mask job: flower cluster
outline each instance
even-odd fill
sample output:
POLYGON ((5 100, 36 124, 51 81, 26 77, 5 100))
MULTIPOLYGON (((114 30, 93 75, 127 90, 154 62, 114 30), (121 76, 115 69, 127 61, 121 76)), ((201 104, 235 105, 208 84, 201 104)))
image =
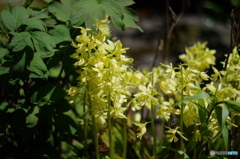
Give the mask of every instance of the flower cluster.
POLYGON ((73 97, 72 99, 74 100, 78 94, 80 89, 84 89, 90 97, 92 108, 91 108, 95 115, 103 116, 107 114, 106 113, 108 102, 108 97, 110 94, 110 100, 114 101, 112 106, 111 115, 112 116, 120 118, 126 118, 122 113, 127 109, 122 107, 122 104, 127 100, 126 98, 128 93, 127 82, 125 78, 130 70, 128 68, 127 63, 132 61, 132 59, 126 57, 122 54, 126 52, 127 48, 122 48, 122 45, 120 41, 113 42, 107 39, 107 36, 109 36, 109 28, 107 24, 107 20, 103 20, 101 21, 97 21, 93 29, 81 28, 81 34, 75 38, 77 43, 73 42, 73 46, 76 48, 76 52, 71 56, 78 61, 74 64, 78 69, 79 77, 77 78, 78 82, 78 87, 72 87, 68 90, 68 94, 73 97))
MULTIPOLYGON (((133 60, 123 55, 127 49, 122 47, 121 41, 113 41, 108 38, 110 33, 107 20, 97 21, 92 29, 80 27, 81 33, 72 44, 77 50, 71 57, 77 60, 74 64, 79 75, 77 79, 79 85, 70 87, 67 92, 72 102, 76 102, 80 95, 87 110, 103 124, 105 123, 105 119, 115 118, 128 119, 124 113, 130 105, 133 111, 142 109, 142 106, 146 106, 150 111, 154 111, 151 115, 152 124, 154 124, 155 112, 156 110, 156 117, 169 121, 172 113, 180 117, 180 126, 168 127, 167 136, 169 142, 177 142, 179 138, 186 141, 190 140, 196 142, 204 139, 201 128, 206 128, 208 133, 207 138, 213 138, 217 137, 225 124, 219 122, 217 111, 212 111, 218 107, 222 107, 226 108, 225 102, 230 100, 240 102, 240 75, 240 58, 237 47, 229 56, 228 61, 224 63, 225 70, 220 71, 211 65, 215 65, 215 50, 211 50, 206 47, 206 43, 197 43, 193 46, 186 49, 186 54, 180 55, 180 59, 185 63, 175 67, 171 64, 162 64, 158 67, 154 68, 150 71, 135 71, 128 66, 133 60), (182 127, 192 128, 194 126, 194 132, 185 133, 182 127), (206 69, 212 68, 213 72, 211 75, 207 74, 206 69), (196 96, 200 94, 208 94, 208 96, 196 96), (186 136, 194 133, 194 137, 186 136)), ((129 120, 133 124, 138 127, 137 137, 141 139, 143 135, 147 132, 146 125, 150 122, 143 123, 142 122, 129 120)), ((237 126, 233 121, 230 113, 226 112, 226 124, 228 127, 237 126)), ((234 115, 239 115, 239 112, 233 112, 234 115)))
MULTIPOLYGON (((103 20, 101 21, 97 21, 93 29, 91 29, 80 27, 81 33, 80 35, 76 37, 76 41, 72 45, 76 48, 76 52, 71 57, 77 60, 74 64, 78 69, 79 77, 77 78, 78 82, 78 86, 73 86, 67 91, 69 96, 71 97, 71 102, 73 102, 85 92, 88 94, 84 98, 89 98, 92 106, 87 108, 97 118, 101 118, 101 120, 105 120, 107 116, 108 107, 110 103, 110 116, 113 118, 119 118, 126 119, 124 112, 131 103, 133 103, 132 108, 139 109, 144 105, 150 105, 151 102, 157 103, 157 100, 152 96, 156 94, 150 81, 141 71, 134 71, 127 65, 133 61, 122 54, 126 52, 127 48, 122 48, 122 43, 119 41, 113 42, 107 38, 110 33, 108 24, 108 20, 103 20), (127 105, 128 100, 132 93, 136 93, 133 96, 133 100, 127 105)), ((139 127, 140 133, 136 136, 140 138, 146 131, 145 124, 135 122, 134 124, 139 127)), ((90 105, 89 101, 85 105, 90 105)))
POLYGON ((179 56, 180 59, 186 64, 191 67, 200 71, 204 71, 206 69, 210 67, 210 65, 214 65, 215 63, 215 56, 212 55, 214 55, 216 51, 215 50, 211 50, 208 48, 206 48, 207 42, 203 43, 198 42, 191 47, 185 49, 186 53, 179 56))
MULTIPOLYGON (((231 100, 239 102, 240 97, 239 90, 240 84, 239 86, 240 76, 239 78, 240 70, 240 57, 237 48, 233 48, 233 53, 230 54, 227 64, 226 70, 219 71, 214 67, 212 66, 213 74, 209 75, 205 72, 202 72, 205 70, 215 63, 215 57, 213 56, 216 50, 210 50, 206 47, 206 43, 199 43, 199 42, 191 47, 186 49, 186 54, 180 55, 180 59, 182 59, 185 63, 180 65, 177 67, 173 67, 170 63, 170 65, 161 64, 160 68, 165 70, 165 74, 159 77, 159 86, 165 95, 171 95, 167 98, 162 100, 160 106, 159 104, 158 116, 163 118, 169 121, 171 113, 173 113, 182 116, 183 122, 187 128, 188 127, 194 124, 201 124, 200 120, 199 109, 215 109, 214 106, 222 106, 222 104, 214 105, 211 104, 221 103, 225 101, 231 100), (198 94, 203 92, 206 92, 214 96, 214 99, 206 98, 202 99, 200 104, 198 100, 192 100, 181 102, 182 112, 173 108, 174 101, 179 101, 184 99, 198 94), (211 80, 211 83, 205 82, 203 81, 208 81, 211 80)), ((212 133, 211 137, 216 136, 221 129, 215 112, 211 112, 211 115, 208 122, 212 123, 207 127, 212 133)), ((236 126, 231 119, 229 115, 226 122, 229 126, 236 126)), ((200 134, 198 132, 198 138, 201 138, 200 134)), ((169 129, 167 132, 174 131, 169 129)), ((171 139, 175 139, 176 140, 173 136, 171 139)))

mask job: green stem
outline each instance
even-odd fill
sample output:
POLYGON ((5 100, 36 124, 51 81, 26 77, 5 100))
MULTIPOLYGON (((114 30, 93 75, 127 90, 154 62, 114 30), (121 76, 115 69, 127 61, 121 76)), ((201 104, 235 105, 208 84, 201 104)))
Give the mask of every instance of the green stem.
POLYGON ((108 100, 108 110, 107 114, 108 118, 108 122, 109 136, 109 146, 110 151, 109 154, 110 152, 109 156, 110 154, 110 159, 114 159, 114 147, 112 139, 111 123, 111 119, 110 115, 111 109, 111 94, 109 91, 108 100))
MULTIPOLYGON (((126 159, 127 151, 127 119, 123 119, 123 158, 126 159)), ((125 114, 126 116, 126 113, 125 114)))
POLYGON ((95 119, 95 113, 93 111, 91 97, 90 92, 89 83, 87 84, 88 96, 88 102, 91 114, 90 114, 92 118, 93 126, 94 139, 95 151, 96 155, 96 159, 100 159, 99 147, 98 138, 98 134, 97 127, 95 119))
MULTIPOLYGON (((182 132, 183 128, 183 120, 184 106, 182 101, 180 108, 181 106, 180 111, 180 129, 182 132)), ((183 138, 180 137, 180 150, 184 151, 183 150, 183 138)), ((183 85, 183 74, 182 67, 183 67, 181 64, 180 70, 181 68, 180 72, 181 70, 182 83, 182 87, 183 85)), ((183 94, 184 92, 184 88, 182 88, 181 92, 182 90, 181 95, 181 100, 185 99, 184 98, 183 94)))
MULTIPOLYGON (((155 158, 156 159, 157 159, 157 152, 156 139, 155 124, 155 111, 154 107, 155 108, 151 100, 151 128, 153 139, 153 154, 155 158)), ((152 80, 151 78, 152 87, 154 87, 153 84, 154 84, 153 79, 154 81, 154 71, 152 71, 152 80)))
MULTIPOLYGON (((85 91, 84 96, 83 110, 84 116, 84 126, 83 124, 84 128, 84 135, 85 145, 87 145, 87 119, 86 110, 86 106, 87 100, 86 102, 87 98, 87 91, 85 91)), ((86 153, 86 157, 88 155, 86 150, 84 152, 86 153)), ((85 146, 85 150, 87 147, 88 146, 85 146)))
POLYGON ((197 137, 196 134, 197 126, 196 128, 196 123, 194 123, 194 141, 193 146, 194 144, 194 151, 193 149, 194 153, 194 159, 196 159, 197 151, 196 144, 197 140, 196 142, 197 137))
POLYGON ((33 0, 27 0, 23 3, 22 1, 23 4, 21 5, 26 8, 27 8, 32 4, 33 0))
POLYGON ((154 122, 155 118, 154 107, 152 103, 151 104, 151 127, 153 139, 153 154, 155 158, 156 159, 157 159, 157 154, 156 143, 156 139, 155 124, 155 120, 154 122))

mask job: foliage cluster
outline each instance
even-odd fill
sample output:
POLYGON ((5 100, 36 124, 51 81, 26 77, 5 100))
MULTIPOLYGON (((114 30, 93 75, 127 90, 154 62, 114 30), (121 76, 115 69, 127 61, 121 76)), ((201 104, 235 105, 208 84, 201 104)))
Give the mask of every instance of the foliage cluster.
POLYGON ((2 157, 9 158, 70 158, 74 157, 83 158, 182 158, 215 158, 209 155, 210 150, 221 151, 239 151, 240 101, 239 83, 240 63, 239 48, 235 47, 223 63, 225 69, 219 70, 214 67, 216 60, 214 56, 215 51, 206 47, 207 43, 197 43, 193 46, 186 49, 186 53, 179 57, 183 63, 174 67, 170 64, 161 64, 151 70, 138 71, 131 67, 132 59, 123 55, 127 49, 122 47, 121 42, 113 39, 110 34, 109 23, 109 18, 114 26, 120 29, 131 27, 142 29, 134 23, 138 20, 136 13, 125 6, 133 4, 133 0, 63 0, 59 2, 51 0, 44 0, 49 3, 47 7, 41 9, 29 7, 31 0, 25 0, 21 6, 12 7, 10 2, 7 9, 1 12, 0 35, 0 86, 1 90, 0 101, 0 153, 2 157), (139 113, 145 108, 151 113, 148 121, 141 122, 142 117, 139 113), (158 120, 162 121, 160 130, 156 131, 158 120), (157 136, 156 132, 161 133, 161 137, 157 136), (150 132, 147 126, 151 125, 150 132))

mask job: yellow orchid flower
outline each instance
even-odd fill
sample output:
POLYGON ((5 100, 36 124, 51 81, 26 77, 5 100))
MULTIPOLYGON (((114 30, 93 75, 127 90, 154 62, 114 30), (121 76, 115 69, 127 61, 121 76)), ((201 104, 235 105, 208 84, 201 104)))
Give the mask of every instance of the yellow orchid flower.
POLYGON ((146 133, 147 129, 146 128, 146 124, 150 123, 149 122, 141 123, 137 122, 133 122, 133 124, 137 126, 139 128, 136 130, 141 131, 137 133, 137 138, 140 138, 140 140, 145 133, 146 133))
POLYGON ((178 137, 177 139, 176 135, 177 134, 185 140, 187 141, 189 140, 185 137, 184 137, 182 132, 178 130, 180 128, 178 127, 174 128, 174 129, 167 127, 169 130, 164 132, 168 133, 167 134, 168 141, 170 142, 174 141, 172 142, 177 142, 178 141, 178 137))

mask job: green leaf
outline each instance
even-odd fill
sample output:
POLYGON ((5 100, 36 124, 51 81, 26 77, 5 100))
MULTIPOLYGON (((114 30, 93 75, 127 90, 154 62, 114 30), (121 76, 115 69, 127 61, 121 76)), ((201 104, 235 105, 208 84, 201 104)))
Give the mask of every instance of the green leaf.
POLYGON ((52 56, 54 52, 53 47, 55 47, 55 43, 53 37, 48 34, 43 32, 37 31, 31 33, 34 46, 35 46, 36 51, 40 53, 42 58, 50 57, 52 56))
POLYGON ((29 32, 19 32, 21 33, 17 33, 12 40, 10 44, 10 48, 12 48, 12 51, 16 52, 19 51, 23 50, 26 46, 27 45, 32 43, 31 40, 31 36, 29 32))
POLYGON ((125 8, 125 6, 129 6, 135 3, 131 0, 122 0, 124 1, 118 0, 80 0, 76 5, 75 9, 76 11, 80 11, 80 13, 78 12, 71 21, 78 19, 77 21, 82 22, 84 21, 86 27, 91 28, 95 22, 96 19, 101 20, 107 18, 104 16, 109 15, 113 24, 116 28, 124 30, 127 27, 131 27, 136 28, 142 31, 142 30, 139 26, 135 24, 135 21, 138 21, 138 17, 136 13, 136 12, 129 8, 125 8))
MULTIPOLYGON (((198 110, 200 122, 203 123, 206 121, 206 115, 208 111, 206 108, 206 106, 203 98, 199 99, 198 98, 198 103, 195 104, 198 105, 198 110)), ((197 88, 197 94, 203 93, 202 92, 202 91, 197 81, 196 84, 199 88, 198 90, 197 88)))
POLYGON ((70 138, 68 137, 70 136, 76 136, 78 135, 77 132, 78 131, 77 126, 73 119, 67 115, 63 114, 55 114, 52 119, 54 123, 55 128, 54 128, 58 133, 58 137, 64 139, 70 138))
POLYGON ((29 65, 28 70, 33 72, 33 73, 37 75, 38 76, 31 76, 37 78, 41 78, 46 77, 48 70, 45 64, 41 58, 40 59, 40 54, 38 53, 34 53, 34 56, 31 62, 30 63, 30 67, 29 65))
POLYGON ((26 53, 24 52, 19 53, 17 54, 17 58, 14 60, 18 62, 13 66, 13 69, 14 71, 23 72, 26 67, 25 66, 26 53))
POLYGON ((51 34, 56 44, 61 43, 59 42, 70 41, 72 40, 70 35, 70 31, 68 27, 65 26, 67 25, 56 25, 58 26, 54 27, 55 28, 49 31, 50 36, 51 34))
POLYGON ((4 67, 0 67, 0 75, 6 74, 9 73, 9 68, 4 67))
POLYGON ((53 1, 54 0, 43 0, 44 2, 49 3, 53 1))
POLYGON ((1 18, 3 22, 3 23, 10 31, 14 31, 16 28, 16 21, 14 17, 9 10, 3 10, 1 13, 1 18))
POLYGON ((66 93, 65 91, 61 89, 60 85, 56 85, 49 83, 45 84, 47 85, 42 86, 37 90, 34 92, 30 100, 31 100, 32 103, 37 104, 40 106, 42 106, 46 104, 49 104, 50 102, 58 100, 62 98, 66 95, 66 93))
POLYGON ((57 21, 55 19, 51 18, 44 20, 45 25, 49 27, 54 27, 57 23, 57 21))
POLYGON ((39 111, 39 107, 37 106, 33 106, 35 107, 32 107, 28 110, 26 120, 27 127, 31 128, 37 125, 38 119, 39 119, 38 117, 39 111))
POLYGON ((1 16, 3 23, 9 30, 13 32, 19 27, 20 27, 21 23, 22 25, 23 23, 26 19, 28 19, 29 16, 25 8, 24 8, 20 6, 17 6, 13 8, 12 13, 8 10, 4 10, 1 12, 1 16))
POLYGON ((180 155, 181 157, 181 159, 190 159, 188 155, 184 152, 180 150, 168 147, 162 147, 163 149, 167 149, 172 151, 180 155))
POLYGON ((23 7, 28 8, 31 4, 33 1, 34 0, 22 0, 22 3, 21 3, 23 7))
POLYGON ((49 14, 49 12, 47 8, 43 8, 40 10, 33 10, 27 9, 31 11, 28 12, 30 13, 30 17, 34 19, 41 20, 42 19, 46 19, 50 18, 48 14, 49 14))
POLYGON ((28 28, 27 26, 26 31, 31 31, 29 30, 37 29, 37 30, 45 32, 46 31, 46 27, 43 21, 38 19, 32 18, 29 19, 24 22, 25 25, 28 25, 28 28))
POLYGON ((29 16, 26 9, 25 8, 20 6, 17 6, 13 8, 12 13, 16 21, 16 28, 20 27, 21 24, 23 24, 23 22, 29 18, 29 16))
POLYGON ((225 150, 228 150, 228 130, 226 124, 226 120, 229 114, 229 112, 226 105, 224 104, 220 106, 216 106, 215 108, 215 112, 217 116, 218 122, 220 126, 223 139, 225 148, 225 150))
POLYGON ((124 28, 124 25, 122 21, 123 17, 123 14, 122 9, 120 5, 111 0, 98 0, 100 1, 94 0, 82 0, 77 3, 76 2, 75 10, 79 11, 78 16, 78 18, 83 19, 84 19, 85 25, 88 28, 92 28, 93 24, 95 24, 95 20, 98 19, 98 20, 102 20, 106 18, 106 15, 109 15, 111 18, 113 23, 116 27, 121 29, 124 28))
POLYGON ((131 5, 135 3, 133 0, 114 0, 115 3, 117 3, 122 6, 122 7, 131 5))
POLYGON ((104 0, 102 4, 103 6, 103 10, 106 10, 106 14, 110 16, 113 24, 116 28, 123 30, 126 28, 126 27, 123 21, 124 16, 123 13, 123 8, 118 4, 113 1, 104 0))
POLYGON ((240 112, 240 103, 236 102, 237 101, 227 100, 229 101, 225 102, 226 105, 231 108, 238 112, 240 112))
POLYGON ((136 25, 135 21, 138 21, 139 20, 138 17, 137 13, 133 10, 129 8, 124 8, 124 17, 123 21, 125 25, 125 27, 130 27, 135 28, 141 31, 142 32, 144 31, 137 25, 136 25))
POLYGON ((66 22, 70 19, 72 12, 73 4, 76 3, 76 0, 61 0, 62 4, 58 2, 52 1, 54 2, 50 3, 49 7, 49 11, 56 16, 57 19, 61 21, 66 22))
POLYGON ((180 101, 179 101, 172 105, 173 106, 179 105, 181 103, 186 101, 190 101, 198 99, 209 98, 210 98, 210 95, 207 93, 202 93, 195 95, 184 99, 180 101))
POLYGON ((1 59, 2 58, 10 52, 6 49, 4 47, 3 49, 0 45, 0 54, 1 52, 0 57, 0 61, 1 59))
POLYGON ((16 57, 14 59, 16 60, 13 60, 17 63, 13 66, 13 70, 16 71, 21 72, 25 71, 30 64, 30 63, 33 58, 33 54, 34 54, 33 50, 29 47, 26 47, 24 50, 16 54, 16 57))

